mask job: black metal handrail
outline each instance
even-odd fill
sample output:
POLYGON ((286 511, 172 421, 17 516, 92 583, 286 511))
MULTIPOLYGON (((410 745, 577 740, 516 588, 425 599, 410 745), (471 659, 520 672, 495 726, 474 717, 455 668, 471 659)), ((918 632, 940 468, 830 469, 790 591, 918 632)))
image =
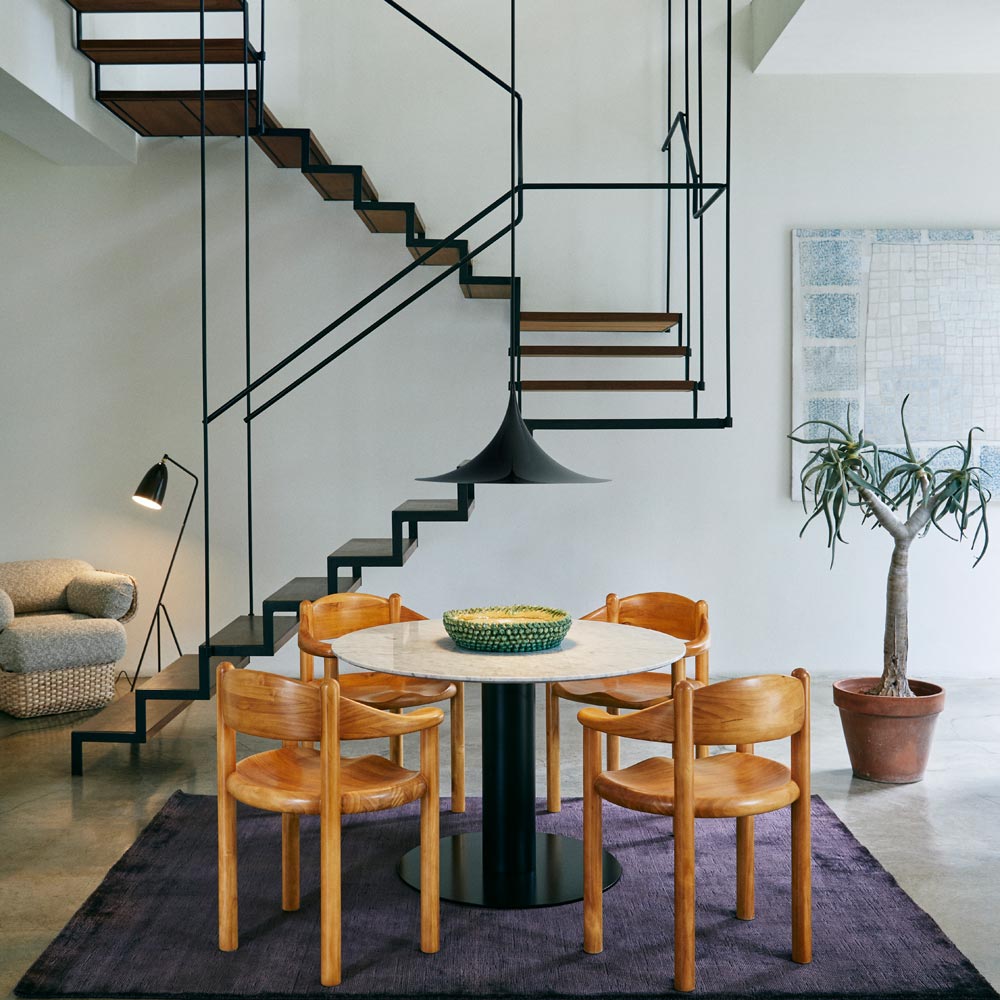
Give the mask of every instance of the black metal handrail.
MULTIPOLYGON (((448 277, 476 255, 489 247, 513 230, 513 224, 508 224, 484 242, 461 257, 459 261, 451 265, 424 286, 391 309, 364 330, 348 341, 272 397, 252 411, 244 418, 245 422, 254 419, 343 354, 355 346, 377 329, 423 295, 448 277)), ((509 192, 503 196, 503 201, 508 200, 511 196, 509 192)), ((514 225, 519 224, 519 218, 514 225)))
POLYGON ((692 200, 692 210, 691 215, 693 219, 700 219, 704 214, 726 190, 727 183, 704 184, 696 162, 690 140, 686 114, 682 111, 677 113, 661 148, 661 152, 668 152, 675 132, 679 130, 683 139, 686 160, 692 177, 696 183, 679 185, 680 188, 691 190, 699 195, 698 201, 692 200), (703 195, 706 189, 715 191, 706 202, 703 195))
MULTIPOLYGON (((238 403, 251 392, 263 385, 308 350, 412 272, 441 249, 445 247, 511 198, 511 191, 504 193, 450 234, 437 242, 377 288, 356 303, 330 323, 292 351, 246 387, 206 416, 208 423, 213 422, 238 403)), ((464 256, 458 265, 451 266, 442 276, 447 277, 459 266, 472 258, 481 248, 464 256)), ((408 300, 413 301, 439 282, 436 277, 408 300)))
MULTIPOLYGON (((517 91, 457 46, 394 0, 383 0, 387 5, 402 15, 510 95, 516 107, 517 184, 468 220, 447 236, 439 240, 381 285, 343 313, 211 412, 204 418, 207 423, 213 422, 279 373, 303 354, 429 259, 515 195, 518 201, 512 222, 424 286, 321 362, 258 408, 247 413, 243 420, 249 422, 328 364, 354 346, 408 305, 420 297, 515 227, 523 220, 523 157, 521 140, 523 125, 523 99, 517 91)), ((258 112, 262 115, 263 99, 258 89, 258 112)), ((263 46, 263 13, 262 9, 262 42, 263 46)))

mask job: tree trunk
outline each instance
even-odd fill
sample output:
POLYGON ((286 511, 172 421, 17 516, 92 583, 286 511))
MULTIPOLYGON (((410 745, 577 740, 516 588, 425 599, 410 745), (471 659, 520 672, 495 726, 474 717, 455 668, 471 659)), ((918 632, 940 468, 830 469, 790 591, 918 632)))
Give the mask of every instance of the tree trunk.
POLYGON ((886 612, 884 639, 884 667, 880 683, 868 693, 878 695, 901 697, 913 697, 906 678, 908 652, 908 556, 912 537, 897 537, 895 544, 887 581, 886 612))

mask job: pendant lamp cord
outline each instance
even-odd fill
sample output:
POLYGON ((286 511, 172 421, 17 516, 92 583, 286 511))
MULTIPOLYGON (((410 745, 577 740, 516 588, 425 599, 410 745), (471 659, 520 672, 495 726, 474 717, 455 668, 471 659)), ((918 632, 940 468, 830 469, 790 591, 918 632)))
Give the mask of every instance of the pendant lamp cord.
POLYGON ((511 129, 511 159, 510 170, 511 188, 510 277, 510 343, 509 348, 510 390, 513 395, 516 391, 517 331, 518 317, 516 313, 519 306, 516 290, 516 236, 517 194, 517 145, 516 76, 516 0, 510 0, 510 25, 511 47, 510 57, 511 129))

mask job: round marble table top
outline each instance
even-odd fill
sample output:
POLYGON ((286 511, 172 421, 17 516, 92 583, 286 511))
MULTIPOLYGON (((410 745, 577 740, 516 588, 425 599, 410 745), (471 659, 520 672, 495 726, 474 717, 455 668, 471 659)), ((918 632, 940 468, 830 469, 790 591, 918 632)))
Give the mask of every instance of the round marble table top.
POLYGON ((484 683, 527 683, 582 680, 630 674, 665 667, 684 656, 685 643, 664 633, 633 626, 590 621, 574 621, 563 643, 549 650, 529 653, 502 653, 469 651, 459 648, 447 634, 440 619, 378 626, 350 633, 332 641, 332 648, 342 665, 407 676, 484 683))

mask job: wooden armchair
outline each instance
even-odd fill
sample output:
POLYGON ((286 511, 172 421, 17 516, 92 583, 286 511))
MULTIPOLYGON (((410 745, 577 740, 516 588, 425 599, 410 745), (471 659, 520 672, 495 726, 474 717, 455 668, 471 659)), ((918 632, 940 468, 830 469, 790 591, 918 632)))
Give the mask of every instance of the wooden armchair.
POLYGON ((420 950, 431 954, 439 950, 439 851, 438 728, 444 716, 440 709, 424 708, 399 717, 341 698, 338 682, 327 678, 317 687, 289 678, 251 670, 235 670, 229 662, 219 666, 217 688, 219 949, 227 952, 238 948, 236 801, 282 814, 282 908, 288 912, 299 908, 299 815, 320 814, 320 896, 321 982, 325 987, 339 984, 341 977, 341 814, 385 810, 420 799, 421 895, 420 950), (340 741, 399 735, 420 731, 420 771, 407 770, 379 756, 340 757, 340 741), (282 741, 282 747, 236 761, 236 732, 282 741))
MULTIPOLYGON (((362 629, 392 623, 426 620, 424 616, 402 605, 400 595, 394 593, 388 598, 368 594, 349 593, 325 596, 313 602, 301 602, 298 641, 300 653, 300 679, 314 684, 314 657, 319 656, 324 660, 324 676, 338 679, 343 697, 370 707, 398 714, 403 710, 444 701, 450 701, 451 757, 451 796, 453 812, 465 812, 464 684, 439 680, 415 678, 372 672, 351 672, 340 676, 337 659, 328 640, 362 629)), ((404 762, 402 736, 392 736, 390 740, 390 760, 401 767, 404 762)))
POLYGON ((628 809, 673 817, 674 853, 674 989, 687 992, 695 988, 695 817, 736 817, 736 916, 741 919, 754 918, 754 816, 791 805, 792 960, 803 964, 811 962, 810 690, 808 674, 799 668, 790 676, 770 675, 741 678, 696 689, 689 680, 677 683, 673 700, 620 718, 595 708, 581 710, 578 717, 584 728, 584 950, 592 954, 603 951, 602 882, 602 800, 606 800, 628 809), (635 739, 673 743, 673 758, 653 757, 622 770, 601 771, 601 733, 635 739), (778 762, 754 754, 754 744, 791 736, 791 770, 778 762), (736 752, 695 759, 694 743, 736 745, 736 752))
MULTIPOLYGON (((607 596, 606 605, 584 616, 581 620, 612 622, 660 631, 686 642, 686 656, 673 664, 672 673, 653 671, 598 680, 546 684, 546 740, 547 808, 549 812, 561 811, 559 698, 603 707, 615 715, 624 710, 644 709, 670 698, 675 684, 686 676, 686 659, 695 657, 695 677, 700 684, 709 684, 709 654, 710 638, 707 603, 671 593, 649 592, 622 598, 613 593, 607 596)), ((619 743, 617 736, 609 735, 607 739, 608 770, 615 770, 620 766, 619 743)), ((708 746, 698 746, 698 757, 708 756, 708 746)))

